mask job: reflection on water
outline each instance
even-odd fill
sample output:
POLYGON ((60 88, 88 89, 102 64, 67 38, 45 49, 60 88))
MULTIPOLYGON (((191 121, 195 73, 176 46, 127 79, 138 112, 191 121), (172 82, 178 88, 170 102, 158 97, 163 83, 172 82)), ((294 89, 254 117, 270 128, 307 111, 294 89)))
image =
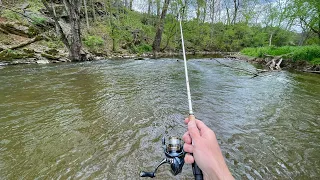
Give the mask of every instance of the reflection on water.
MULTIPOLYGON (((151 170, 163 157, 160 140, 163 135, 168 136, 173 135, 182 136, 186 128, 183 121, 188 109, 185 88, 183 63, 168 59, 159 60, 125 60, 39 66, 10 66, 0 69, 0 179, 65 179, 69 178, 76 179, 139 179, 139 170, 151 170)), ((244 72, 239 72, 223 66, 211 59, 194 59, 189 61, 189 72, 194 108, 197 117, 203 121, 217 133, 218 139, 233 175, 238 179, 320 179, 320 82, 320 76, 311 74, 282 72, 270 72, 254 78, 244 72)), ((157 179, 193 179, 191 168, 186 164, 182 173, 174 178, 170 173, 169 168, 164 166, 160 168, 157 179)), ((229 65, 245 68, 254 71, 254 67, 244 62, 221 59, 220 61, 229 65)))

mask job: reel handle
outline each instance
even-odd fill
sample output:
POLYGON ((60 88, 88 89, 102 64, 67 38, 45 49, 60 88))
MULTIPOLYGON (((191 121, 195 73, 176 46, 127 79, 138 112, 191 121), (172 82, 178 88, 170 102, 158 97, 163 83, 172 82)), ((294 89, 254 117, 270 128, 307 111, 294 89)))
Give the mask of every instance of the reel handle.
MULTIPOLYGON (((203 175, 202 171, 198 166, 195 161, 192 165, 193 175, 194 173, 195 180, 203 180, 203 175)), ((196 119, 194 115, 192 114, 189 115, 189 120, 192 121, 194 120, 195 122, 196 119)))
POLYGON ((142 171, 141 173, 140 171, 140 177, 148 177, 152 178, 155 177, 155 172, 146 172, 142 171))

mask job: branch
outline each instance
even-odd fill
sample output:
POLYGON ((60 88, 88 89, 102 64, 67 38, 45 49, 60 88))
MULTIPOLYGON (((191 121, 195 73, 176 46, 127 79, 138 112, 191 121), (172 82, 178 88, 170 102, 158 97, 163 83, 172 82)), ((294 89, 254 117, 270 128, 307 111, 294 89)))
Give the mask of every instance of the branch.
POLYGON ((301 17, 300 18, 300 19, 305 25, 311 29, 314 33, 319 34, 319 31, 318 31, 311 26, 301 17))

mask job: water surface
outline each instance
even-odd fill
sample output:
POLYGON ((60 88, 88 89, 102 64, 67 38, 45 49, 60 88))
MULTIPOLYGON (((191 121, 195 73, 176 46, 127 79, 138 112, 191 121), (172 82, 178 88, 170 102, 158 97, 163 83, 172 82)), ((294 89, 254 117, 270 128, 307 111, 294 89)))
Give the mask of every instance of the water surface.
MULTIPOLYGON (((0 68, 0 179, 139 179, 139 170, 152 170, 163 157, 161 143, 161 136, 182 136, 186 129, 183 121, 188 109, 185 85, 183 62, 173 59, 162 59, 158 60, 109 60, 93 62, 43 65, 9 66, 0 68)), ((236 179, 320 179, 320 75, 289 72, 269 72, 253 78, 250 74, 222 66, 214 60, 206 59, 193 59, 188 62, 191 87, 195 115, 215 131, 229 167, 236 179)), ((175 177, 171 175, 168 166, 162 166, 157 174, 157 179, 193 179, 191 165, 185 165, 182 173, 175 177)), ((220 59, 222 63, 255 71, 255 67, 245 62, 220 59)))

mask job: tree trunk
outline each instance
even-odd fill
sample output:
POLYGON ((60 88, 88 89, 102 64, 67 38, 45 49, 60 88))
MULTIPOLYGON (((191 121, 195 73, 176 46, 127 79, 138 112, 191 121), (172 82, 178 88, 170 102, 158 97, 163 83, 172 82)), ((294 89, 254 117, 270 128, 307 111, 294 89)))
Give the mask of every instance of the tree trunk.
POLYGON ((159 52, 160 51, 160 47, 161 43, 162 35, 164 27, 164 20, 166 16, 168 8, 170 1, 171 0, 165 0, 161 15, 161 16, 158 23, 157 27, 156 34, 153 44, 153 51, 156 56, 156 52, 159 52))
POLYGON ((95 5, 94 0, 91 0, 92 12, 94 22, 96 22, 96 18, 95 5))
POLYGON ((211 30, 210 37, 212 40, 214 33, 214 27, 215 13, 215 0, 211 0, 210 9, 210 14, 211 26, 211 30))
POLYGON ((133 8, 133 0, 130 0, 130 2, 129 6, 130 6, 129 8, 132 12, 133 8))
POLYGON ((234 14, 232 22, 234 25, 236 23, 237 15, 240 3, 239 0, 233 0, 234 4, 234 14))
POLYGON ((209 0, 206 0, 205 3, 204 8, 203 21, 202 22, 204 23, 206 19, 207 11, 207 1, 209 0))
POLYGON ((85 11, 85 15, 87 28, 89 31, 90 25, 89 24, 88 13, 87 8, 87 4, 86 0, 83 0, 85 11))
POLYGON ((54 14, 53 10, 48 5, 46 0, 41 0, 44 5, 46 8, 50 13, 59 29, 60 36, 62 41, 65 45, 67 48, 69 52, 69 58, 73 61, 77 61, 84 60, 81 58, 81 54, 82 44, 80 34, 81 34, 80 29, 80 8, 81 0, 64 0, 66 7, 69 11, 69 13, 68 11, 70 21, 71 29, 71 34, 70 43, 68 40, 59 22, 58 23, 58 19, 54 14))
POLYGON ((157 16, 160 17, 160 0, 156 0, 157 12, 157 16))
POLYGON ((70 59, 73 61, 78 61, 82 60, 81 58, 81 54, 82 44, 80 34, 81 36, 80 27, 81 29, 80 24, 80 0, 67 0, 67 4, 69 9, 70 18, 71 22, 70 21, 71 27, 71 34, 70 53, 70 59))
POLYGON ((273 31, 270 35, 269 40, 269 46, 272 46, 272 40, 274 33, 273 31))
POLYGON ((152 0, 148 0, 148 15, 151 15, 151 12, 152 0))

